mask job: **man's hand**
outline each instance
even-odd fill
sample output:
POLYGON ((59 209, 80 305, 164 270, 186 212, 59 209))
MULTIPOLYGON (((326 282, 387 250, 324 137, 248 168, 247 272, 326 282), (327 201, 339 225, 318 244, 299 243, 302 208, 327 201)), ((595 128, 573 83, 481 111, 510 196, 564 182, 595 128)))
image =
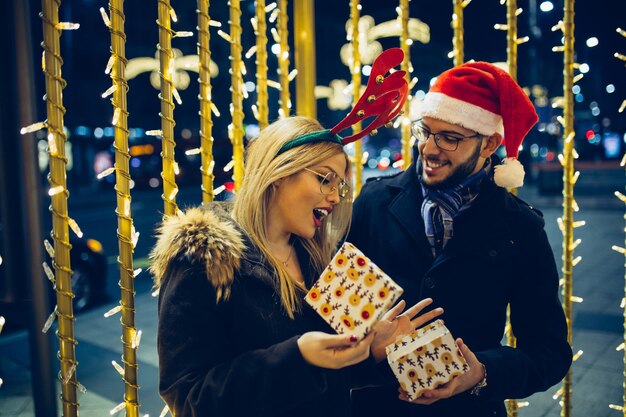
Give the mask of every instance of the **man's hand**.
POLYGON ((402 300, 389 310, 375 326, 376 336, 371 346, 371 353, 378 363, 386 357, 385 347, 395 342, 398 337, 409 333, 435 318, 443 313, 443 308, 437 308, 416 317, 414 317, 434 301, 430 297, 422 300, 407 310, 402 313, 406 305, 406 301, 402 300))
POLYGON ((463 343, 462 339, 458 338, 456 341, 470 368, 466 373, 452 379, 451 381, 432 390, 427 390, 423 392, 422 396, 412 401, 408 398, 407 393, 399 387, 399 399, 417 404, 428 405, 436 402, 442 399, 446 399, 463 392, 472 389, 480 381, 484 378, 484 367, 478 360, 472 351, 463 343))

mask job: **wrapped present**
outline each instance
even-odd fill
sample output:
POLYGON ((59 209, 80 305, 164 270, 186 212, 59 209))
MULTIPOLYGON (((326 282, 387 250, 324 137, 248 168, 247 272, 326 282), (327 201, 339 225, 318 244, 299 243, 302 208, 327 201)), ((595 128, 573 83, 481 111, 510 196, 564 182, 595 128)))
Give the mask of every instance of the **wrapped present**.
POLYGON ((366 335, 383 315, 396 301, 404 290, 399 286, 378 267, 351 243, 345 242, 325 269, 318 280, 306 295, 305 299, 330 325, 337 333, 354 335, 360 339, 366 335))
POLYGON ((468 371, 469 367, 454 339, 441 320, 434 322, 398 339, 392 344, 386 347, 388 363, 399 382, 402 389, 407 392, 409 398, 413 400, 421 396, 424 390, 433 389, 468 371))

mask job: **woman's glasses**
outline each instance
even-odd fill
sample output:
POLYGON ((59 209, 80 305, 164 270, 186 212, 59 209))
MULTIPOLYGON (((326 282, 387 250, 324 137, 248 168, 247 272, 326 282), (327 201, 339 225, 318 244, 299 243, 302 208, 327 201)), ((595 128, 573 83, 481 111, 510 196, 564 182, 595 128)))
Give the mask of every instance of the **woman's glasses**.
POLYGON ((317 172, 313 170, 308 168, 304 168, 305 170, 310 172, 314 174, 318 177, 320 184, 320 190, 321 194, 326 195, 333 194, 336 190, 341 199, 345 199, 348 195, 350 188, 346 181, 342 179, 339 175, 332 171, 325 174, 317 172))

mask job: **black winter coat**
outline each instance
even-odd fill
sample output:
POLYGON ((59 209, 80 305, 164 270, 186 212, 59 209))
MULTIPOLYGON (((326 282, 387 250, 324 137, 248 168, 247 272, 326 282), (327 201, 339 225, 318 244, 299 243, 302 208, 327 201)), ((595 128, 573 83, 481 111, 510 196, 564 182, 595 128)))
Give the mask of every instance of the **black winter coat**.
MULTIPOLYGON (((285 313, 281 305, 273 272, 256 248, 226 213, 214 207, 210 209, 190 209, 184 215, 172 217, 161 226, 157 244, 152 254, 153 262, 151 269, 160 288, 158 308, 158 318, 159 392, 176 417, 200 416, 205 417, 272 416, 345 416, 349 414, 349 377, 359 369, 374 366, 370 363, 337 371, 318 368, 305 362, 297 346, 298 336, 308 331, 317 330, 334 333, 330 327, 304 302, 302 312, 292 320, 285 313), (223 294, 222 300, 216 303, 216 295, 223 294)), ((306 250, 296 247, 301 266, 309 265, 306 250)), ((303 272, 309 284, 318 276, 309 268, 303 272)))
POLYGON ((558 275, 552 251, 548 242, 541 213, 494 184, 490 177, 483 181, 481 190, 471 207, 455 219, 452 237, 441 254, 434 260, 426 235, 420 209, 423 199, 414 164, 397 176, 372 179, 363 188, 355 203, 353 222, 348 240, 364 252, 405 290, 404 296, 409 306, 426 296, 434 299, 433 307, 444 307, 443 319, 454 337, 460 337, 486 367, 488 385, 477 398, 467 392, 428 406, 410 404, 397 399, 397 384, 388 376, 389 386, 353 391, 352 396, 354 415, 361 417, 387 415, 448 417, 469 416, 506 416, 503 400, 507 398, 522 398, 547 389, 561 380, 571 364, 572 352, 567 340, 567 327, 558 295, 558 275), (506 321, 506 308, 510 303, 513 332, 517 338, 517 349, 501 344, 506 321))

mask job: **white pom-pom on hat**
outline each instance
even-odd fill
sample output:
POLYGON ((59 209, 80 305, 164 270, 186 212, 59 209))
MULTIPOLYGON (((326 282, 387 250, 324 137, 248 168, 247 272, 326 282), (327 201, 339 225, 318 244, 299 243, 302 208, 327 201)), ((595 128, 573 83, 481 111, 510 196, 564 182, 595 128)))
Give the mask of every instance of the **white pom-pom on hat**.
POLYGON ((517 188, 523 185, 525 173, 522 165, 517 158, 505 158, 501 165, 495 166, 494 181, 498 186, 506 188, 517 188))

